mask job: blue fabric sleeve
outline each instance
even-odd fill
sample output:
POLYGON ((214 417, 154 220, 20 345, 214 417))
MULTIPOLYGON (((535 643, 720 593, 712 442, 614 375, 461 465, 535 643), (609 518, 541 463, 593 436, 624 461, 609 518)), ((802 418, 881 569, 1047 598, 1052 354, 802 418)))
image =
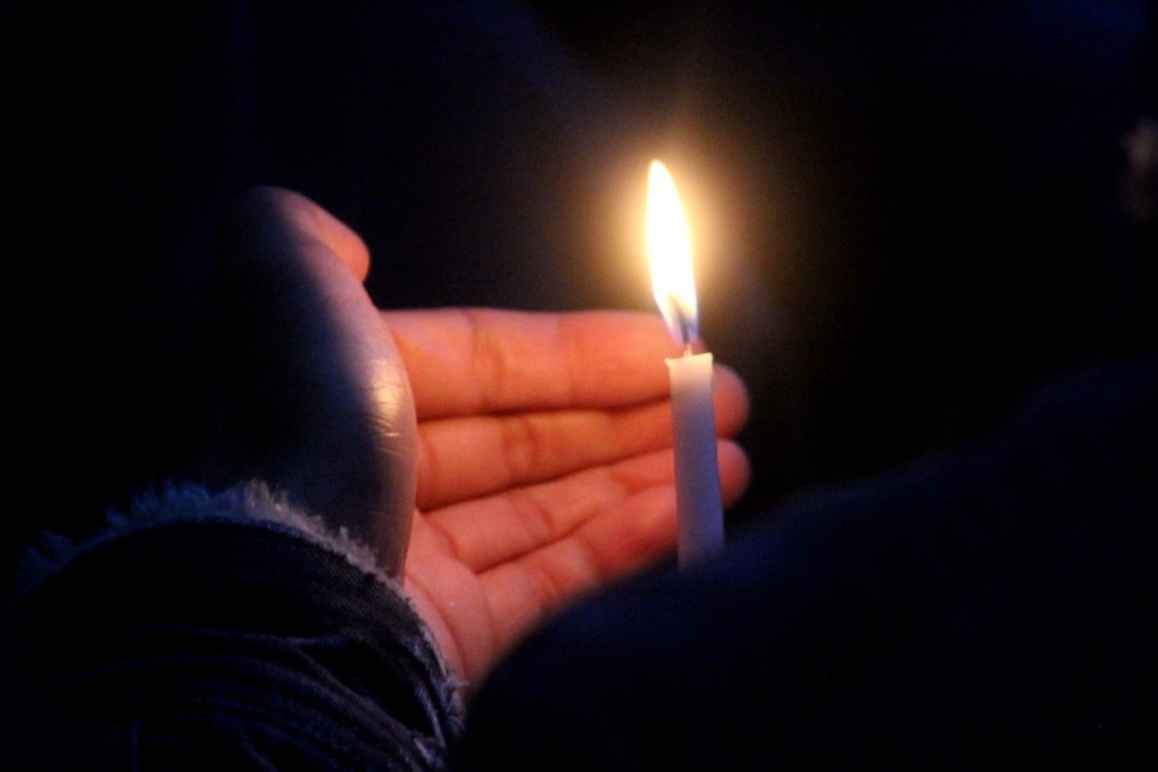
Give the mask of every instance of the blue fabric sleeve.
POLYGON ((957 453, 923 460, 887 476, 802 498, 767 526, 739 537, 722 558, 692 571, 644 576, 564 614, 500 666, 475 701, 459 761, 462 769, 547 766, 564 754, 573 768, 625 769, 982 768, 1013 760, 1154 765, 1153 727, 1158 691, 1154 614, 1158 580, 1153 553, 1158 537, 1155 436, 1158 431, 1158 360, 1152 357, 1081 375, 1042 391, 1004 431, 957 453))
POLYGON ((454 684, 423 624, 399 589, 359 556, 357 546, 300 516, 255 514, 254 497, 200 495, 185 489, 153 500, 85 544, 62 548, 42 559, 53 568, 40 574, 12 611, 10 716, 18 716, 17 768, 270 769, 441 769, 461 722, 454 684))

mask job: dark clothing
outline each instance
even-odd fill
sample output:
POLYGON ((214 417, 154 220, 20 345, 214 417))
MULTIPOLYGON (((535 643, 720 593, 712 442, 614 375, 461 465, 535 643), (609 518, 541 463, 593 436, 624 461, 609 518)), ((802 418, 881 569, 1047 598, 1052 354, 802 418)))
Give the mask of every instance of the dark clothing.
POLYGON ((769 526, 736 540, 724 558, 689 573, 647 575, 571 611, 528 642, 495 673, 473 707, 461 761, 465 769, 573 767, 579 769, 730 769, 854 765, 878 768, 907 760, 929 768, 986 766, 1017 757, 1106 762, 1130 751, 1139 767, 1154 765, 1153 719, 1158 713, 1155 546, 1158 532, 1154 438, 1158 430, 1158 358, 1152 357, 1086 375, 1042 392, 1006 431, 954 455, 924 460, 890 476, 802 499, 769 526))
MULTIPOLYGON (((459 768, 762 768, 915 762, 938 767, 970 766, 1014 756, 1106 760, 1127 750, 1145 753, 1158 689, 1154 659, 1156 505, 1153 437, 1158 428, 1158 357, 1095 371, 1045 391, 1003 432, 958 454, 925 460, 885 478, 803 499, 765 528, 738 538, 723 558, 687 573, 651 573, 566 613, 499 667, 474 706, 459 768)), ((134 530, 113 528, 111 537, 66 559, 19 607, 11 698, 18 702, 24 767, 425 769, 442 766, 458 732, 450 682, 419 620, 395 589, 301 529, 241 513, 197 518, 180 515, 134 530)))
POLYGON ((83 553, 42 585, 24 604, 15 633, 17 643, 15 696, 20 709, 7 715, 28 719, 19 739, 24 758, 11 768, 232 769, 365 769, 413 770, 441 768, 457 728, 448 679, 420 621, 401 596, 336 553, 267 523, 212 520, 175 522, 136 531, 83 553))

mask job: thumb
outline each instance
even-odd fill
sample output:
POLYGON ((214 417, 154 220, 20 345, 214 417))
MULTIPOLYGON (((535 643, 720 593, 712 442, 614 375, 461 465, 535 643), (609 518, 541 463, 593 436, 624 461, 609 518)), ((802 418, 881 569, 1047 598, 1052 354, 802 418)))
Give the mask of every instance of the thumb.
POLYGON ((361 282, 365 280, 370 266, 370 255, 367 246, 356 232, 332 214, 305 196, 287 189, 271 186, 259 186, 246 191, 237 202, 235 213, 238 222, 259 223, 265 227, 282 233, 265 233, 267 238, 279 235, 299 245, 312 243, 329 251, 361 282))
POLYGON ((416 430, 413 404, 405 368, 361 282, 369 267, 369 253, 357 234, 303 195, 276 188, 257 188, 240 198, 224 231, 214 311, 219 321, 211 355, 221 375, 214 400, 219 430, 205 457, 211 461, 215 479, 226 482, 256 478, 265 480, 302 507, 375 547, 387 572, 401 573, 414 505, 416 430))

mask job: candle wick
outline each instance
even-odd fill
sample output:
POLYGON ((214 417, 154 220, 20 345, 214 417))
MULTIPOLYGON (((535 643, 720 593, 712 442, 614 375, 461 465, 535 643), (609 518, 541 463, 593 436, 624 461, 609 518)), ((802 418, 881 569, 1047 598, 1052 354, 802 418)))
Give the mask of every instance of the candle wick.
POLYGON ((685 354, 690 354, 692 346, 694 335, 692 331, 692 323, 678 303, 674 304, 674 311, 678 324, 680 340, 684 345, 685 349, 685 354))

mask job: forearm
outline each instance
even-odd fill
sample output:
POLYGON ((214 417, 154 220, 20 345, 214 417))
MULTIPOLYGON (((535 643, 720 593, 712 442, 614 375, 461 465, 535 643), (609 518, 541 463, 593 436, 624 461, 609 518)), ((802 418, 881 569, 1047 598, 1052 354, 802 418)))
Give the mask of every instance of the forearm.
POLYGON ((452 682, 422 623, 396 585, 375 568, 369 552, 255 489, 215 497, 187 488, 150 502, 83 545, 58 544, 56 555, 42 556, 38 580, 18 605, 14 659, 20 684, 13 693, 28 724, 24 745, 36 764, 58 767, 75 765, 181 767, 232 759, 250 764, 299 767, 375 767, 406 770, 440 768, 459 723, 452 682))

